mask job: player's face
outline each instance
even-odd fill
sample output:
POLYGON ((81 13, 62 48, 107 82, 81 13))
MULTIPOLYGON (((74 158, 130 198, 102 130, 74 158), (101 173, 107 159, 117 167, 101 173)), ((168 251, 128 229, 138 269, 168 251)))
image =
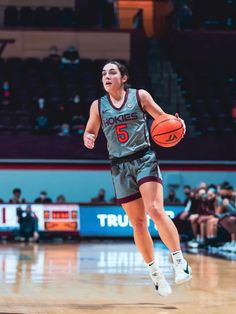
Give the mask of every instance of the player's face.
POLYGON ((123 87, 123 85, 127 79, 127 77, 126 76, 122 77, 118 67, 117 66, 117 65, 110 63, 109 63, 105 65, 102 71, 102 82, 105 90, 109 93, 123 87))

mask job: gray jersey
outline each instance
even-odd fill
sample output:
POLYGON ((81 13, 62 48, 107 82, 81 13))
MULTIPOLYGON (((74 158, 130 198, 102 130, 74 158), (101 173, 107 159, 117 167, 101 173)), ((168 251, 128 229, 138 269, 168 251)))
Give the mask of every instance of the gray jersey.
POLYGON ((146 120, 146 115, 141 106, 139 100, 138 91, 135 89, 127 89, 124 101, 120 108, 116 108, 113 104, 108 94, 99 99, 99 110, 102 128, 107 140, 108 151, 109 153, 109 158, 118 158, 127 156, 145 148, 145 147, 150 146, 149 135, 146 120))

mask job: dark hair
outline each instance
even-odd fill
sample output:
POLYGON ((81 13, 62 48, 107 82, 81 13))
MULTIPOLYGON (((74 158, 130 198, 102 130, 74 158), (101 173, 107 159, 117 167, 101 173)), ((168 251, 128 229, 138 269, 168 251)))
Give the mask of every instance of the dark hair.
POLYGON ((116 65, 120 72, 122 77, 127 76, 127 80, 124 84, 124 88, 126 89, 130 86, 129 85, 127 82, 129 78, 129 75, 127 67, 123 64, 115 60, 108 60, 104 65, 103 67, 108 64, 112 64, 116 65))
POLYGON ((19 188, 15 188, 13 191, 13 195, 14 194, 16 193, 21 194, 21 190, 19 188))
POLYGON ((189 185, 184 185, 183 189, 184 187, 184 189, 187 188, 191 190, 191 186, 189 185))

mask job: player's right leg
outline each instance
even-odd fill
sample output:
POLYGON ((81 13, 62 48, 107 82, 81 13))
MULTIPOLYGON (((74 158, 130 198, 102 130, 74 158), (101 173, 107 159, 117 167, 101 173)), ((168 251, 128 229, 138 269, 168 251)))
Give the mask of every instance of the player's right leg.
POLYGON ((122 204, 122 208, 123 207, 130 220, 133 227, 134 236, 134 240, 137 247, 139 251, 142 255, 146 263, 147 263, 150 275, 151 278, 159 295, 164 296, 168 296, 171 292, 171 288, 157 264, 154 255, 153 242, 148 229, 147 223, 147 219, 143 202, 141 198, 132 201, 127 203, 122 204))

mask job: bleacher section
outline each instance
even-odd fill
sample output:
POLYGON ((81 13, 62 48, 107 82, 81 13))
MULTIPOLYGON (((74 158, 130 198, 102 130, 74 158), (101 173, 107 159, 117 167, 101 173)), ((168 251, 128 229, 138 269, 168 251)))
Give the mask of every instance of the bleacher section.
POLYGON ((232 33, 211 33, 195 31, 189 32, 180 32, 173 33, 171 38, 172 48, 172 63, 178 75, 178 79, 181 84, 183 91, 187 101, 187 108, 191 114, 193 122, 195 122, 199 135, 203 135, 212 134, 216 136, 227 136, 227 134, 235 132, 236 119, 233 113, 233 109, 236 103, 236 70, 235 55, 236 47, 233 43, 236 34, 232 33))

